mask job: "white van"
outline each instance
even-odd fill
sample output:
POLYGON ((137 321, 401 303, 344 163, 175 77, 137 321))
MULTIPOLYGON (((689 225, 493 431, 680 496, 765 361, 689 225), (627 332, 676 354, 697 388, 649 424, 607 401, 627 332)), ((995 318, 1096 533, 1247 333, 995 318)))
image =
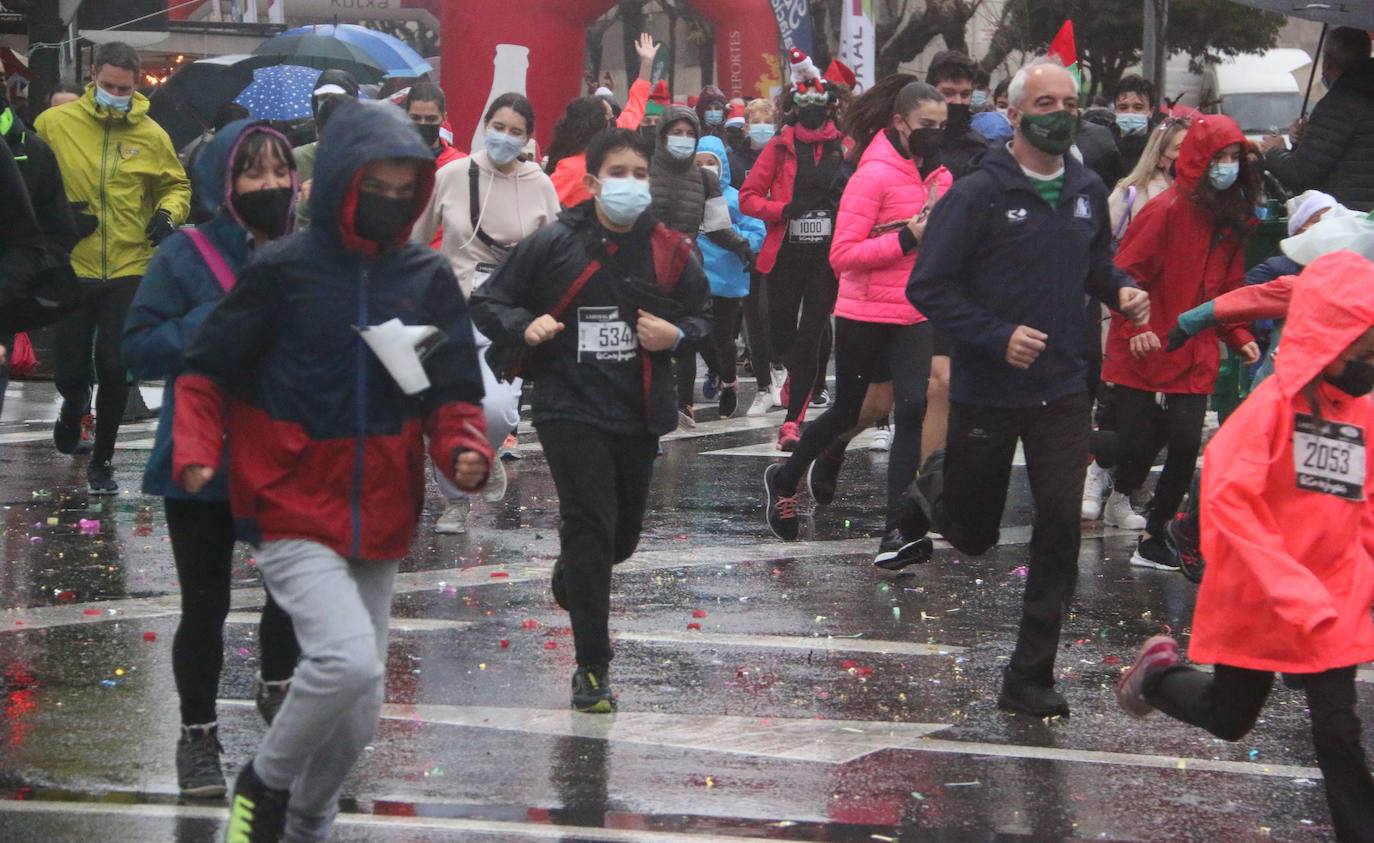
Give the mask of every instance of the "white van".
MULTIPOLYGON (((1248 138, 1255 140, 1271 132, 1284 132, 1300 115, 1304 90, 1312 60, 1304 50, 1293 48, 1271 49, 1263 54, 1244 54, 1206 67, 1201 76, 1197 104, 1204 113, 1222 113, 1234 119, 1248 138)), ((1314 88, 1313 100, 1325 91, 1314 88)))

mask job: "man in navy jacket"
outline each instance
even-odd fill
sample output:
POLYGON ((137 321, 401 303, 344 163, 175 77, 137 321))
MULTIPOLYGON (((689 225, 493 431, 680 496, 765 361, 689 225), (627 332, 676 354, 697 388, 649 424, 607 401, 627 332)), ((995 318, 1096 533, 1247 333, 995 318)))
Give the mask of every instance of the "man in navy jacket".
POLYGON ((977 555, 996 545, 1017 439, 1023 442, 1035 511, 1022 620, 1016 648, 1005 674, 999 706, 1041 717, 1069 714, 1066 700, 1054 690, 1053 668, 1061 622, 1076 585, 1083 467, 1087 462, 1091 404, 1084 351, 1091 340, 1082 314, 1087 294, 1141 322, 1148 317, 1148 296, 1113 265, 1105 189, 1100 179, 1068 154, 1077 124, 1077 81, 1059 64, 1039 63, 1020 70, 1010 88, 1010 116, 1018 131, 1009 145, 992 147, 934 208, 907 291, 911 302, 954 341, 948 447, 930 457, 912 491, 916 506, 903 532, 922 533, 932 524, 960 551, 977 555))

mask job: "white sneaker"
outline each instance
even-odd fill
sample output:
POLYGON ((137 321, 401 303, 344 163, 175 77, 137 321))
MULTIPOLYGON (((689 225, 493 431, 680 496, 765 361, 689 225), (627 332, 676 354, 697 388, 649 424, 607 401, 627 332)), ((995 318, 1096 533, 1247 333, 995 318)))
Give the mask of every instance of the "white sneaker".
POLYGON ((468 522, 470 507, 470 499, 465 498, 448 502, 446 509, 435 524, 435 532, 439 534, 449 534, 458 535, 465 534, 468 530, 468 522))
POLYGON ((773 400, 769 393, 767 391, 756 394, 756 395, 746 413, 746 417, 758 417, 763 416, 772 409, 773 400))
POLYGON ((1110 473, 1094 461, 1089 464, 1086 473, 1081 508, 1081 519, 1088 521, 1095 521, 1102 517, 1104 499, 1110 487, 1110 473))
POLYGON ((1143 530, 1146 525, 1146 519, 1134 511, 1128 497, 1117 492, 1113 492, 1108 499, 1103 515, 1104 523, 1108 526, 1131 530, 1143 530))
POLYGON ((482 493, 483 500, 489 503, 496 503, 501 501, 507 492, 508 482, 508 476, 503 463, 498 459, 492 463, 487 486, 482 493))
POLYGON ((869 451, 880 452, 887 452, 891 450, 892 434, 891 427, 885 426, 876 429, 873 434, 869 447, 869 451))
POLYGON ((769 392, 772 402, 772 407, 777 408, 783 407, 782 398, 782 388, 786 381, 787 377, 787 373, 785 369, 779 368, 771 368, 771 375, 772 378, 769 392))

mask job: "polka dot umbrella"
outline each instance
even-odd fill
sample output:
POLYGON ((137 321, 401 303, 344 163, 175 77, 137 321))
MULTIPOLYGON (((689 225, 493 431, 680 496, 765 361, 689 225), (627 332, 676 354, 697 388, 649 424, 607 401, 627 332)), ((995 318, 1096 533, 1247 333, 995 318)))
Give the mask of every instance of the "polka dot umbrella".
POLYGON ((270 120, 294 120, 311 116, 311 98, 315 84, 321 72, 317 68, 292 65, 274 65, 253 70, 253 81, 238 94, 233 101, 248 109, 252 118, 270 120))

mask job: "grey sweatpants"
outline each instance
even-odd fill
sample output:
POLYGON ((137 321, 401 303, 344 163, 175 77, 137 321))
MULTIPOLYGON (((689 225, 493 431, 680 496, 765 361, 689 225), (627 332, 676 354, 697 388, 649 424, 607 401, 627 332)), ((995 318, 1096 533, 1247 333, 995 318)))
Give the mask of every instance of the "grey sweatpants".
POLYGON ((263 543, 256 551, 257 564, 278 604, 290 615, 302 653, 284 704, 266 734, 252 763, 256 774, 270 788, 291 790, 285 840, 295 843, 325 841, 332 826, 343 781, 374 733, 383 699, 388 626, 393 584, 398 563, 349 560, 322 544, 305 540, 278 540, 263 543))

